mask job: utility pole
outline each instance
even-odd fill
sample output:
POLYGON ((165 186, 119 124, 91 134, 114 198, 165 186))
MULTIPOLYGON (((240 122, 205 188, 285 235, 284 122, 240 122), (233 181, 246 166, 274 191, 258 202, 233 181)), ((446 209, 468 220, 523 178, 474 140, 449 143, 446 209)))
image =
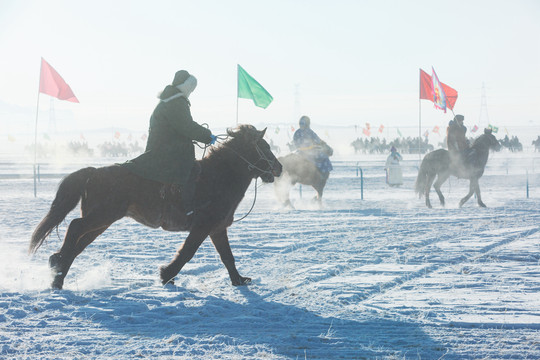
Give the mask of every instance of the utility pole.
POLYGON ((478 123, 480 128, 487 128, 490 122, 489 123, 489 118, 487 104, 487 99, 486 94, 485 83, 482 83, 481 105, 478 123), (485 126, 482 126, 482 123, 483 115, 485 112, 485 126))
POLYGON ((300 115, 301 110, 300 93, 300 84, 298 84, 300 83, 294 84, 294 116, 293 123, 295 123, 300 118, 301 114, 300 115))

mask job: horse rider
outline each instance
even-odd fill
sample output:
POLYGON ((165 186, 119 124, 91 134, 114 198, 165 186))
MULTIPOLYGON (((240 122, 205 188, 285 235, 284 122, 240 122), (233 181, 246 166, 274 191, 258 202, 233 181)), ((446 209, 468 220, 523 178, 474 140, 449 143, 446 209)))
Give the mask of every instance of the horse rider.
POLYGON ((176 71, 172 84, 165 87, 158 97, 159 101, 150 118, 149 132, 145 152, 139 156, 121 165, 143 178, 154 180, 164 184, 160 190, 162 199, 175 198, 180 193, 185 213, 189 216, 193 213, 194 208, 193 204, 196 182, 201 170, 200 165, 196 162, 193 141, 201 142, 210 145, 215 144, 216 138, 208 128, 202 126, 193 120, 190 110, 189 96, 197 86, 197 79, 185 70, 176 71))
POLYGON ((453 160, 457 160, 463 162, 465 156, 470 146, 468 139, 466 137, 467 128, 464 125, 464 115, 455 115, 454 119, 450 121, 447 130, 447 144, 448 150, 453 160))
POLYGON ((323 141, 320 138, 310 127, 310 118, 307 116, 302 116, 299 121, 299 129, 296 130, 293 136, 293 142, 296 148, 299 152, 301 154, 315 162, 320 171, 327 172, 331 171, 333 168, 329 158, 332 152, 331 148, 323 141))

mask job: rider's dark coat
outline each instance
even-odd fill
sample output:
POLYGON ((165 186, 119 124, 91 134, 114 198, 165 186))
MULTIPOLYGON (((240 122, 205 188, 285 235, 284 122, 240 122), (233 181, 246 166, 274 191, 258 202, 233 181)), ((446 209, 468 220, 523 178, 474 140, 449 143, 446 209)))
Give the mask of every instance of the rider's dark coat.
POLYGON ((195 161, 195 156, 193 140, 209 144, 211 140, 211 131, 195 122, 191 116, 189 100, 181 94, 176 87, 168 85, 160 96, 160 102, 156 107, 150 119, 149 134, 145 152, 136 158, 121 165, 142 177, 168 184, 185 185, 195 161))
POLYGON ((455 120, 451 120, 447 129, 447 142, 448 150, 453 153, 461 154, 465 152, 470 146, 470 145, 466 137, 467 128, 455 120))

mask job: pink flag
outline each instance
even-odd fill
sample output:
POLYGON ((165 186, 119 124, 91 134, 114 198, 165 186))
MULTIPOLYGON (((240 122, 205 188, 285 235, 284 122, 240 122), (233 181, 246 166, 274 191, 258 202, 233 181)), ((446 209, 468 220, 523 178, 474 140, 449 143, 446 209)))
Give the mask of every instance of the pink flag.
POLYGON ((40 75, 40 86, 39 90, 40 92, 62 100, 79 103, 73 92, 69 86, 52 66, 51 66, 42 58, 41 68, 40 75))
POLYGON ((443 87, 438 78, 433 67, 432 68, 432 80, 433 96, 433 100, 432 100, 436 108, 438 108, 442 110, 446 113, 447 104, 446 97, 443 87))

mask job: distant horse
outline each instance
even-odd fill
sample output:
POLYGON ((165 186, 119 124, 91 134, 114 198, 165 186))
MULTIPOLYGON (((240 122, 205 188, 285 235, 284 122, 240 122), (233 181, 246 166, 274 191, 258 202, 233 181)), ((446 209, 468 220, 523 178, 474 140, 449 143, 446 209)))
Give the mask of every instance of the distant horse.
POLYGON ((538 136, 537 139, 532 141, 532 145, 536 148, 534 150, 535 152, 539 151, 540 153, 540 136, 538 136))
MULTIPOLYGON (((306 156, 298 152, 294 152, 282 157, 277 158, 283 167, 282 175, 275 180, 274 187, 276 196, 284 207, 293 207, 289 196, 290 188, 297 183, 312 186, 318 194, 314 198, 320 205, 322 198, 324 188, 329 177, 329 172, 320 170, 314 161, 306 156)), ((330 146, 323 142, 318 150, 328 157, 333 154, 333 150, 330 146)))
POLYGON ((142 178, 117 165, 99 168, 90 167, 79 170, 67 176, 60 184, 55 198, 48 213, 35 230, 31 239, 29 253, 35 252, 51 232, 81 200, 81 217, 71 221, 60 250, 49 258, 49 265, 53 273, 52 287, 58 289, 63 287, 64 279, 76 257, 114 222, 126 216, 152 228, 160 227, 168 231, 190 231, 173 260, 159 269, 162 284, 172 283, 174 278, 195 253, 204 240, 209 235, 227 270, 233 285, 248 285, 252 280, 238 273, 228 239, 227 229, 233 222, 234 213, 253 179, 259 177, 265 182, 273 182, 275 177, 281 175, 282 167, 263 138, 266 130, 260 131, 249 125, 243 125, 234 131, 228 130, 229 139, 211 150, 207 156, 199 161, 201 171, 196 187, 194 201, 196 208, 191 220, 187 220, 180 194, 169 189, 164 197, 164 185, 158 182, 142 178))
POLYGON ((478 205, 485 208, 486 206, 481 199, 479 183, 479 179, 483 174, 487 162, 490 148, 499 151, 501 146, 499 142, 492 133, 491 129, 485 129, 484 134, 478 137, 474 142, 467 155, 464 163, 451 159, 452 155, 446 149, 439 149, 429 153, 422 160, 418 176, 416 180, 415 189, 420 196, 425 195, 426 205, 428 208, 432 208, 429 198, 429 194, 432 184, 440 199, 441 205, 445 206, 445 200, 440 188, 450 175, 460 178, 469 179, 470 183, 469 192, 465 197, 461 199, 459 204, 460 208, 475 192, 477 199, 478 205), (435 176, 437 179, 434 184, 435 176))

